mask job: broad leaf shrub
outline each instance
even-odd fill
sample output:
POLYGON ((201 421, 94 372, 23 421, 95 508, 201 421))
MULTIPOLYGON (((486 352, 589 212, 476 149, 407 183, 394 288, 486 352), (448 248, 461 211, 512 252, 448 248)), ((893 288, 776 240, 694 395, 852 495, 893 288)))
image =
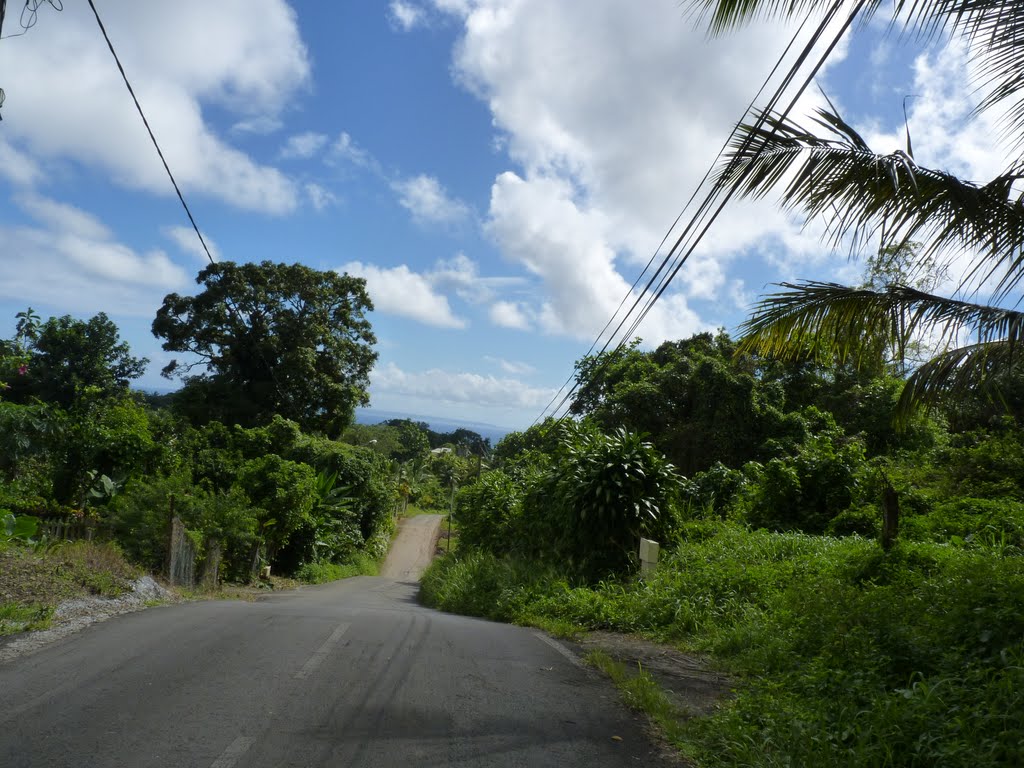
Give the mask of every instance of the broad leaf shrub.
POLYGON ((442 609, 522 623, 563 622, 581 628, 638 632, 708 653, 745 678, 736 696, 711 718, 689 722, 683 748, 707 766, 911 766, 1000 766, 1024 762, 1024 558, 979 545, 969 548, 926 542, 900 542, 887 554, 872 540, 750 530, 727 522, 699 521, 684 526, 677 545, 654 574, 644 580, 606 581, 591 587, 573 586, 567 575, 526 560, 478 552, 436 561, 423 580, 423 600, 442 609))
POLYGON ((676 509, 682 480, 662 454, 639 436, 622 430, 606 436, 587 424, 566 423, 552 428, 559 430, 557 442, 549 460, 531 468, 517 464, 515 476, 500 470, 488 473, 459 493, 456 512, 460 525, 460 548, 495 553, 515 553, 564 570, 575 578, 586 582, 626 572, 635 567, 640 536, 666 542, 672 538, 678 523, 676 509))

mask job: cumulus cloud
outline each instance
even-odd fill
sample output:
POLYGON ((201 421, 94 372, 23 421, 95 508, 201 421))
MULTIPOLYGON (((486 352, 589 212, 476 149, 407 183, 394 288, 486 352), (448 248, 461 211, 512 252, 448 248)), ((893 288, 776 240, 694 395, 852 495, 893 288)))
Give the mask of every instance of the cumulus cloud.
POLYGON ((480 274, 477 263, 470 259, 464 254, 460 253, 451 259, 438 261, 428 276, 432 284, 441 290, 455 293, 461 300, 474 304, 489 302, 501 291, 516 288, 526 282, 523 278, 513 277, 485 277, 480 274))
MULTIPOLYGON (((531 314, 545 331, 592 339, 622 300, 642 264, 646 263, 752 96, 758 77, 773 66, 789 34, 783 24, 758 24, 712 40, 682 12, 676 0, 654 0, 640 13, 617 0, 552 3, 541 0, 433 0, 433 11, 446 13, 462 24, 462 34, 454 53, 454 73, 459 82, 488 106, 496 129, 496 144, 516 166, 496 176, 485 228, 507 258, 540 278, 546 295, 528 307, 507 302, 491 312, 493 320, 522 327, 531 314)), ((794 241, 800 255, 823 250, 793 221, 763 202, 749 215, 727 214, 693 256, 645 323, 644 336, 688 334, 709 323, 690 308, 690 301, 731 302, 727 276, 730 263, 742 252, 758 253, 768 239, 794 241)))
POLYGON ((436 291, 429 277, 412 271, 405 264, 390 269, 355 261, 342 266, 339 270, 366 279, 368 291, 376 310, 413 319, 428 325, 445 328, 464 328, 467 324, 465 320, 455 315, 446 297, 436 291))
POLYGON ((517 277, 489 277, 481 275, 477 263, 461 253, 452 258, 437 261, 432 269, 417 273, 404 264, 390 269, 353 261, 339 269, 365 278, 377 310, 410 318, 438 327, 463 328, 468 326, 468 322, 454 313, 447 297, 451 295, 469 304, 482 304, 494 300, 499 291, 520 286, 525 280, 517 277))
POLYGON ((437 179, 423 174, 414 177, 394 181, 391 186, 398 196, 399 203, 411 213, 415 221, 422 223, 450 224, 461 222, 469 217, 470 209, 465 203, 449 195, 437 179))
MULTIPOLYGON (((236 129, 251 128, 274 120, 291 95, 308 83, 310 66, 292 9, 282 0, 225 0, 212 4, 199 0, 185 0, 172 4, 123 2, 112 6, 104 21, 170 164, 184 190, 206 194, 238 207, 272 213, 285 213, 297 207, 297 186, 277 169, 257 162, 219 137, 202 114, 206 104, 238 117, 236 129)), ((8 88, 10 102, 17 96, 17 109, 5 114, 5 135, 20 150, 34 159, 66 159, 107 172, 119 184, 164 195, 174 194, 86 4, 66 4, 63 14, 40 20, 47 28, 0 46, 0 71, 18 71, 16 90, 8 88)))
POLYGON ((390 363, 375 368, 371 376, 371 387, 374 392, 452 404, 464 404, 511 409, 537 410, 546 406, 554 395, 555 389, 532 387, 512 378, 504 378, 467 372, 454 372, 435 369, 414 373, 404 371, 394 364, 390 363))
POLYGON ((147 316, 167 292, 186 288, 190 276, 162 251, 155 249, 145 253, 140 253, 118 242, 106 226, 92 215, 76 207, 44 197, 27 196, 18 200, 20 206, 42 226, 0 227, 0 237, 6 252, 18 257, 0 259, 0 297, 25 303, 57 307, 63 312, 88 312, 105 311, 114 314, 147 316))
MULTIPOLYGON (((573 190, 567 182, 556 177, 537 177, 527 180, 509 172, 501 175, 493 186, 488 230, 507 256, 541 278, 548 291, 548 297, 537 309, 539 326, 545 331, 593 340, 629 292, 630 285, 615 268, 616 255, 603 236, 607 226, 606 214, 596 209, 580 207, 573 199, 573 190)), ((699 329, 699 320, 681 296, 670 296, 657 305, 645 323, 645 332, 666 339, 687 335, 699 329)), ((520 307, 506 303, 492 313, 492 319, 509 326, 524 325, 526 314, 520 307)))
POLYGON ((280 154, 282 158, 303 159, 309 159, 318 153, 328 143, 328 137, 324 134, 313 132, 303 132, 289 137, 282 148, 280 154))

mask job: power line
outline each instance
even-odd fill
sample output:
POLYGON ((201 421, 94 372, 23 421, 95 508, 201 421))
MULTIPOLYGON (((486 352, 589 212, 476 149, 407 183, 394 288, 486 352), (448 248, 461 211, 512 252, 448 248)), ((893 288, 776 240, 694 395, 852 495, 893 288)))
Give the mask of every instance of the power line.
POLYGON ((89 5, 92 10, 98 25, 139 114, 181 204, 211 264, 217 263, 209 248, 177 183, 138 99, 103 23, 99 15, 93 0, 88 0, 89 5))
MULTIPOLYGON (((615 347, 615 352, 619 351, 643 321, 736 192, 739 184, 734 184, 716 207, 713 202, 721 196, 723 190, 717 185, 711 189, 644 289, 603 346, 599 354, 604 354, 615 337, 657 280, 660 273, 668 268, 654 292, 615 347), (698 230, 688 244, 683 243, 694 229, 698 230)), ((748 133, 734 157, 738 157, 751 145, 753 133, 764 124, 765 118, 774 108, 831 23, 842 9, 842 2, 836 0, 829 9, 774 93, 767 108, 760 110, 753 130, 748 133)), ((788 115, 865 4, 866 0, 860 0, 835 35, 781 114, 783 118, 788 115)), ((669 230, 671 232, 708 179, 726 146, 732 141, 742 122, 741 118, 699 184, 685 207, 669 230)), ((757 94, 762 92, 799 36, 803 26, 803 22, 757 94)), ((580 385, 578 381, 569 390, 551 413, 553 417, 567 404, 580 385)), ((533 423, 541 421, 552 404, 572 379, 572 375, 533 423)), ((592 351, 611 322, 610 320, 591 347, 592 351)), ((744 113, 748 114, 753 105, 753 100, 744 113)), ((611 319, 621 310, 622 303, 611 319)))
MULTIPOLYGON (((96 8, 93 0, 87 0, 101 32, 113 57, 127 89, 142 120, 170 181, 211 265, 217 264, 201 232, 165 157, 125 71, 123 66, 96 8)), ((257 344, 256 349, 272 381, 279 401, 285 401, 283 392, 274 367, 263 352, 262 345, 257 344)), ((245 319, 231 300, 225 296, 224 305, 243 325, 247 325, 245 319)), ((51 2, 60 2, 60 0, 47 0, 51 2)), ((38 4, 41 0, 32 0, 38 4)))

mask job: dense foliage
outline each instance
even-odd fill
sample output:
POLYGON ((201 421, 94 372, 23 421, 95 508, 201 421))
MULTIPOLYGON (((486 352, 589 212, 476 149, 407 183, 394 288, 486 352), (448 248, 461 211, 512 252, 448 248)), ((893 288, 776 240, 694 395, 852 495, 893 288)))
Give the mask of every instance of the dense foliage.
POLYGON ((214 420, 254 427, 279 414, 306 428, 337 436, 352 420, 354 407, 368 404, 368 376, 377 355, 372 349, 375 339, 365 313, 373 309, 363 279, 295 264, 219 262, 202 270, 196 280, 204 289, 196 296, 167 295, 153 323, 153 334, 164 340, 163 349, 188 355, 184 362, 175 359, 164 370, 165 375, 180 374, 185 383, 178 400, 183 410, 199 424, 214 420))
POLYGON ((599 629, 641 633, 710 653, 745 678, 736 697, 709 719, 690 720, 679 746, 702 765, 715 766, 999 766, 1019 764, 1024 757, 1024 710, 1018 694, 1024 682, 1024 550, 1018 547, 996 553, 982 542, 966 546, 906 542, 885 553, 870 539, 754 532, 726 522, 690 522, 657 572, 643 581, 605 582, 590 587, 574 585, 570 575, 555 568, 480 552, 438 561, 423 578, 424 600, 440 608, 494 619, 570 629, 599 629))
POLYGON ((199 279, 206 289, 195 297, 168 296, 154 325, 173 347, 193 351, 208 367, 170 397, 146 397, 128 388, 147 362, 132 356, 114 324, 103 313, 85 321, 68 316, 43 320, 31 309, 17 315, 15 336, 0 342, 0 544, 49 534, 60 520, 60 529, 114 540, 132 561, 155 572, 165 569, 172 515, 182 520, 196 552, 198 572, 218 562, 220 578, 248 581, 263 567, 317 581, 366 570, 387 552, 397 515, 410 503, 447 510, 454 487, 479 470, 489 444, 465 429, 446 435, 411 421, 371 426, 351 425, 343 440, 336 439, 351 418, 353 405, 364 401, 373 337, 363 313, 370 308, 361 281, 297 266, 224 264, 203 270, 199 279), (452 438, 433 454, 432 441, 452 438), (467 445, 476 449, 476 463, 468 458, 467 445))
POLYGON ((456 553, 436 562, 423 581, 424 600, 447 610, 558 629, 605 629, 642 633, 708 653, 742 678, 738 695, 710 719, 691 721, 680 729, 682 749, 705 765, 1007 765, 1022 761, 1024 708, 1019 697, 1024 580, 1024 433, 1011 417, 996 418, 992 402, 963 399, 946 413, 914 417, 901 432, 892 426, 903 382, 888 360, 867 368, 797 362, 781 363, 739 353, 728 336, 703 334, 646 351, 636 346, 611 356, 584 359, 580 367, 579 422, 550 422, 505 437, 492 454, 496 467, 459 492, 455 511, 461 534, 456 553), (662 542, 663 561, 653 574, 637 579, 634 554, 640 534, 662 542), (657 518, 635 526, 644 499, 659 511, 657 518), (679 477, 661 452, 688 468, 679 477))

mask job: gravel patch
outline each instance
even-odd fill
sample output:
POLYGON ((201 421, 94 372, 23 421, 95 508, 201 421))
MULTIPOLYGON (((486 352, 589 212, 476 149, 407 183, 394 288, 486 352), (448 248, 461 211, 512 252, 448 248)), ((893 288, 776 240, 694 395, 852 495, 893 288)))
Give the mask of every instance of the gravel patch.
POLYGON ((77 632, 93 624, 115 616, 140 610, 157 601, 174 601, 178 599, 176 595, 156 582, 152 577, 147 575, 132 582, 130 591, 117 597, 88 597, 71 599, 61 602, 56 609, 52 620, 54 625, 49 629, 17 635, 0 642, 0 663, 4 663, 33 652, 77 632))

